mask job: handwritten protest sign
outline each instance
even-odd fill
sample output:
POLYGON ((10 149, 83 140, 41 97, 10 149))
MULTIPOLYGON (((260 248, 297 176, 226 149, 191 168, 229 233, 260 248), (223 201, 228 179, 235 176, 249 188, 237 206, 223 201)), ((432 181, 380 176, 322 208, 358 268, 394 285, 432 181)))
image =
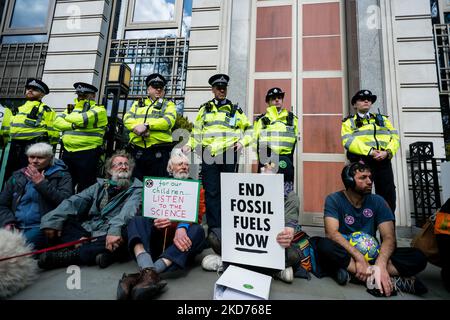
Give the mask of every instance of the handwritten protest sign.
POLYGON ((172 221, 198 222, 198 208, 200 189, 200 185, 199 181, 193 180, 186 180, 151 177, 146 177, 144 181, 143 204, 143 215, 152 218, 168 218, 172 221))
POLYGON ((272 268, 281 270, 285 268, 285 250, 276 242, 276 236, 284 227, 284 199, 283 174, 253 174, 231 173, 221 173, 222 235, 222 261, 272 268))

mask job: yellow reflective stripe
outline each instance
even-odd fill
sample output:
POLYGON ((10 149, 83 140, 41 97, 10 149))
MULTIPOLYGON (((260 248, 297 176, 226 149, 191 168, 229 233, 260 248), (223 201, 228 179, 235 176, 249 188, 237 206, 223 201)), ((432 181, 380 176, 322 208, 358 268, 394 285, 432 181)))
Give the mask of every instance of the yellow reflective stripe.
POLYGON ((94 120, 93 127, 96 128, 97 128, 98 122, 98 112, 95 110, 93 109, 89 111, 93 112, 94 116, 94 120))
POLYGON ((349 150, 347 149, 349 149, 352 142, 354 141, 355 137, 351 136, 345 144, 344 148, 345 146, 345 149, 349 150))
POLYGON ((66 131, 62 134, 65 135, 83 136, 85 136, 98 137, 103 138, 103 133, 91 132, 73 131, 66 131))
POLYGON ((205 125, 203 126, 208 127, 216 125, 222 125, 229 128, 233 128, 230 124, 224 121, 213 121, 211 122, 207 122, 203 124, 205 125))
MULTIPOLYGON (((240 133, 228 132, 218 132, 214 133, 207 133, 203 134, 203 137, 209 138, 210 137, 240 137, 241 135, 240 133)), ((195 137, 195 134, 194 135, 195 137)))
POLYGON ((39 131, 41 132, 37 132, 21 133, 15 133, 11 134, 11 138, 15 138, 28 137, 37 137, 42 135, 46 132, 39 131))

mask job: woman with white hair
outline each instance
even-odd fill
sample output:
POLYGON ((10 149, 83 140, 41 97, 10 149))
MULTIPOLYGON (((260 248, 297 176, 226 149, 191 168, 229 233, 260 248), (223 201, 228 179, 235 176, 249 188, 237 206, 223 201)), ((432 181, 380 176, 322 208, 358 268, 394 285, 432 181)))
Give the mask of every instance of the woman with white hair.
POLYGON ((54 158, 53 150, 52 146, 46 143, 37 143, 32 145, 27 149, 26 154, 28 158, 28 166, 19 170, 15 171, 6 183, 4 189, 0 194, 0 227, 10 230, 16 229, 22 231, 27 239, 28 243, 32 244, 37 248, 41 248, 47 246, 47 241, 40 229, 41 218, 48 212, 57 207, 61 202, 72 194, 72 180, 66 166, 63 161, 54 158))

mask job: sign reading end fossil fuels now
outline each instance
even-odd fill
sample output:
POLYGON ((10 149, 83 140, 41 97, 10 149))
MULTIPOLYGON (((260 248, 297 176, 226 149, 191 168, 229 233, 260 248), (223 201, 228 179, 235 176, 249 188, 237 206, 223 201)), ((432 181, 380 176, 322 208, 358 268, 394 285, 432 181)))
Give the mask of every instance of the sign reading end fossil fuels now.
POLYGON ((282 174, 259 174, 221 173, 221 203, 222 209, 221 213, 222 227, 222 260, 228 262, 272 268, 281 270, 285 268, 285 249, 280 246, 276 240, 277 234, 283 230, 284 226, 284 186, 282 174))

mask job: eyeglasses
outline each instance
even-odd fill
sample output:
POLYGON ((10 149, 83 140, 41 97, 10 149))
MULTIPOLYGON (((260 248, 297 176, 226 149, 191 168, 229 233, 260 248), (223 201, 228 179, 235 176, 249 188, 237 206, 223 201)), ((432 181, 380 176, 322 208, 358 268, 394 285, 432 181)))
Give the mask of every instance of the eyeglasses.
POLYGON ((113 168, 124 167, 128 168, 129 166, 129 164, 128 163, 118 162, 120 163, 115 163, 111 164, 112 169, 113 168))

